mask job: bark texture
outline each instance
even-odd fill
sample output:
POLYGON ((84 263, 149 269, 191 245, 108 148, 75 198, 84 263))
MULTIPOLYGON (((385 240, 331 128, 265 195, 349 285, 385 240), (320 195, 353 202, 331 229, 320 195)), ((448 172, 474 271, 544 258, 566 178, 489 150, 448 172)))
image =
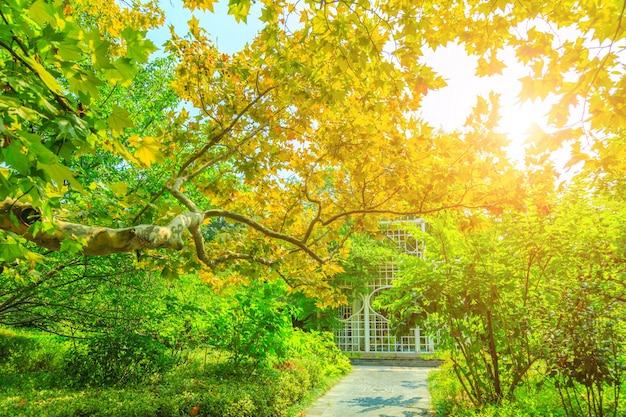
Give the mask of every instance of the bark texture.
POLYGON ((31 225, 41 220, 40 211, 29 204, 7 198, 0 205, 0 229, 12 232, 38 245, 55 251, 59 250, 63 241, 69 239, 85 239, 86 243, 80 252, 86 255, 95 255, 102 256, 117 253, 130 252, 138 249, 149 248, 164 248, 180 250, 184 247, 183 234, 187 229, 200 227, 205 216, 201 213, 182 213, 171 220, 166 226, 150 225, 139 225, 132 227, 115 229, 103 227, 94 227, 60 221, 55 222, 56 229, 51 234, 40 232, 33 235, 31 225))

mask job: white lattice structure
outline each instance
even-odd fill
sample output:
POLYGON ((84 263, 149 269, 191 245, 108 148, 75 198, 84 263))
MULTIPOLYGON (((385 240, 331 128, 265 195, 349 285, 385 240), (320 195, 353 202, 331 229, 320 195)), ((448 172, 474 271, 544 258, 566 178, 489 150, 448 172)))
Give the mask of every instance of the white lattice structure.
MULTIPOLYGON (((341 325, 335 332, 335 339, 338 346, 343 352, 370 352, 383 354, 388 353, 410 353, 417 354, 434 352, 434 340, 423 332, 419 327, 410 329, 408 333, 397 335, 392 332, 385 312, 373 308, 373 302, 377 296, 392 286, 398 270, 396 264, 389 263, 379 266, 378 274, 371 279, 368 285, 368 293, 354 300, 351 305, 340 308, 338 317, 341 325)), ((424 231, 425 225, 422 219, 409 219, 397 221, 380 223, 385 229, 386 236, 394 242, 405 253, 416 256, 423 256, 424 250, 423 243, 411 235, 410 231, 417 229, 424 231)))
POLYGON ((381 222, 381 224, 385 229, 386 237, 393 241, 397 245, 399 249, 408 254, 420 257, 422 257, 424 252, 424 246, 423 242, 415 238, 411 233, 411 229, 420 229, 422 232, 425 231, 425 223, 420 219, 409 219, 390 222, 381 222))

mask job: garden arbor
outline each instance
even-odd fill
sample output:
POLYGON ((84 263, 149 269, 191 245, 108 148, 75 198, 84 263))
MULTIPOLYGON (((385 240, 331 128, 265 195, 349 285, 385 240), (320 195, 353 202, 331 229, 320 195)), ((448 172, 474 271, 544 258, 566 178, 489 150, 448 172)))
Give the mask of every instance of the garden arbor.
MULTIPOLYGON (((335 331, 336 342, 341 351, 386 354, 417 354, 434 352, 434 339, 427 334, 418 326, 403 332, 398 333, 394 331, 388 319, 386 311, 376 307, 375 299, 391 287, 399 271, 398 264, 392 261, 378 265, 378 274, 368 280, 366 292, 356 295, 350 302, 339 309, 339 317, 340 325, 335 331)), ((411 230, 425 230, 425 222, 420 218, 410 218, 402 220, 380 222, 386 238, 392 241, 402 253, 422 258, 425 244, 411 234, 411 230)))

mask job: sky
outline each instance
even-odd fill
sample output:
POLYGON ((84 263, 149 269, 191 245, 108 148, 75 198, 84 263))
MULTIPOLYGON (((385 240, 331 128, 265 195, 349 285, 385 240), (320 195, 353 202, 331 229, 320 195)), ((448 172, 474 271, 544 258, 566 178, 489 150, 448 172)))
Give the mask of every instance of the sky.
MULTIPOLYGON (((214 13, 195 11, 194 15, 200 21, 200 25, 206 30, 222 52, 230 54, 242 50, 246 43, 250 43, 262 26, 261 22, 256 18, 260 15, 260 4, 251 7, 251 12, 247 23, 237 23, 233 17, 228 15, 228 5, 226 1, 222 0, 214 5, 214 13)), ((166 19, 164 27, 158 30, 153 30, 148 33, 148 37, 160 48, 169 37, 169 26, 173 25, 179 35, 187 34, 187 23, 190 19, 192 14, 189 10, 182 8, 182 0, 161 0, 160 5, 165 13, 166 19)))
POLYGON ((460 45, 450 44, 444 48, 425 51, 422 61, 430 66, 446 80, 447 86, 426 96, 423 101, 423 117, 435 127, 440 127, 447 131, 461 129, 476 102, 476 98, 479 94, 486 99, 491 91, 500 94, 501 116, 499 131, 506 134, 512 142, 508 155, 517 159, 523 155, 522 149, 526 131, 533 122, 541 126, 546 126, 545 114, 548 110, 547 105, 538 101, 520 103, 517 97, 522 86, 518 79, 528 75, 522 66, 516 63, 511 52, 503 54, 502 60, 509 65, 501 74, 490 77, 478 77, 474 75, 477 65, 477 57, 468 56, 460 45))
MULTIPOLYGON (((519 103, 516 97, 522 87, 518 79, 526 75, 525 70, 519 65, 512 65, 504 70, 503 74, 487 78, 481 78, 474 76, 478 58, 468 56, 460 46, 451 44, 446 47, 425 51, 422 60, 425 64, 429 65, 446 80, 448 86, 428 94, 422 102, 421 116, 434 127, 449 131, 461 129, 479 94, 486 98, 491 90, 501 94, 501 121, 499 127, 500 132, 507 134, 511 142, 508 152, 510 158, 519 161, 523 158, 523 143, 525 139, 525 132, 533 122, 542 127, 546 125, 544 116, 548 109, 546 104, 538 102, 519 103)), ((260 14, 260 5, 253 6, 247 23, 237 23, 233 17, 227 14, 228 10, 227 1, 221 0, 215 7, 214 13, 204 13, 197 11, 193 13, 222 52, 231 54, 242 49, 246 43, 251 42, 261 27, 261 23, 257 18, 260 14)), ((161 7, 165 10, 166 24, 161 30, 151 31, 148 35, 159 48, 169 38, 169 25, 173 25, 181 36, 187 32, 187 23, 192 14, 181 6, 181 0, 161 0, 161 7)), ((502 60, 508 63, 514 62, 512 55, 507 59, 505 52, 502 60)))

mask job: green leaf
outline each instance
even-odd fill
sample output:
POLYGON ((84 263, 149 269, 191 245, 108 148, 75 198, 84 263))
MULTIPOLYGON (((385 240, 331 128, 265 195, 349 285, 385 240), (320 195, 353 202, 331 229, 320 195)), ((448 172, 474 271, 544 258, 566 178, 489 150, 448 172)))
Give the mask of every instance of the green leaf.
POLYGON ((78 61, 84 58, 84 52, 78 45, 77 41, 71 39, 67 39, 62 42, 58 43, 57 48, 57 53, 63 60, 68 61, 78 61))
POLYGON ((56 0, 51 4, 42 0, 36 0, 28 10, 28 17, 38 24, 42 27, 48 23, 54 22, 56 19, 55 14, 55 9, 60 10, 62 6, 61 0, 56 0))
POLYGON ((92 49, 92 58, 94 62, 94 67, 99 70, 104 70, 113 68, 110 58, 109 49, 112 43, 103 39, 97 29, 89 32, 85 33, 86 40, 92 49))
POLYGON ((54 76, 49 72, 40 64, 32 58, 27 56, 23 56, 22 58, 36 73, 49 90, 53 93, 57 95, 62 94, 63 89, 54 76))
POLYGON ((97 87, 103 85, 103 82, 91 74, 81 72, 77 72, 69 81, 70 90, 79 94, 83 103, 88 104, 98 99, 99 95, 99 91, 97 87))
POLYGON ((17 259, 22 257, 24 250, 21 245, 12 238, 9 238, 4 241, 0 243, 0 259, 5 263, 10 263, 17 259))
POLYGON ((123 30, 121 34, 126 41, 126 57, 137 62, 143 62, 147 61, 149 55, 157 49, 153 43, 145 37, 146 33, 142 31, 138 31, 128 27, 123 30))
POLYGON ((9 173, 8 169, 4 168, 0 168, 0 200, 4 200, 8 196, 12 194, 14 190, 11 184, 7 179, 9 177, 9 173))
POLYGON ((130 113, 126 110, 116 105, 113 105, 112 112, 107 121, 109 127, 113 132, 118 133, 122 133, 125 128, 133 127, 134 125, 130 117, 130 113))
POLYGON ((0 95, 0 110, 6 110, 6 109, 19 107, 22 105, 21 104, 20 100, 15 97, 10 96, 6 95, 0 95))
POLYGON ((21 174, 25 176, 29 174, 30 168, 30 161, 28 157, 21 151, 22 145, 19 141, 13 140, 8 146, 2 149, 2 154, 5 164, 14 169, 21 174))
MULTIPOLYGON (((46 88, 39 83, 33 83, 31 79, 20 77, 9 77, 5 78, 17 93, 18 91, 19 97, 23 98, 28 97, 26 90, 30 90, 38 98, 41 109, 49 113, 55 113, 58 111, 56 106, 49 101, 50 96, 46 88)), ((27 120, 35 121, 44 116, 32 108, 23 106, 19 103, 14 108, 13 112, 19 116, 27 120)), ((0 104, 5 99, 9 100, 9 96, 5 95, 0 96, 0 104)))
POLYGON ((66 239, 61 242, 60 251, 63 252, 67 252, 73 255, 77 254, 81 252, 83 248, 87 244, 86 239, 82 238, 76 238, 74 239, 66 239))
POLYGON ((125 87, 129 87, 133 81, 133 77, 137 74, 137 70, 136 66, 132 63, 130 59, 126 58, 118 58, 113 64, 109 70, 103 71, 104 76, 105 76, 109 83, 117 83, 125 87))
POLYGON ((69 168, 59 163, 51 164, 46 164, 39 162, 37 164, 37 168, 44 171, 57 185, 59 188, 65 184, 66 180, 72 188, 76 191, 84 191, 82 185, 75 180, 72 173, 69 168))
POLYGON ((242 22, 247 23, 247 17, 249 13, 250 7, 250 0, 229 0, 229 9, 228 14, 232 15, 235 19, 237 23, 242 22))
POLYGON ((39 163, 49 164, 53 164, 58 162, 58 157, 41 143, 41 139, 38 135, 25 133, 26 132, 20 132, 20 137, 24 142, 31 160, 35 160, 39 163))
POLYGON ((161 278, 162 278, 166 280, 171 281, 178 278, 178 274, 174 271, 168 266, 165 266, 161 272, 161 278))

